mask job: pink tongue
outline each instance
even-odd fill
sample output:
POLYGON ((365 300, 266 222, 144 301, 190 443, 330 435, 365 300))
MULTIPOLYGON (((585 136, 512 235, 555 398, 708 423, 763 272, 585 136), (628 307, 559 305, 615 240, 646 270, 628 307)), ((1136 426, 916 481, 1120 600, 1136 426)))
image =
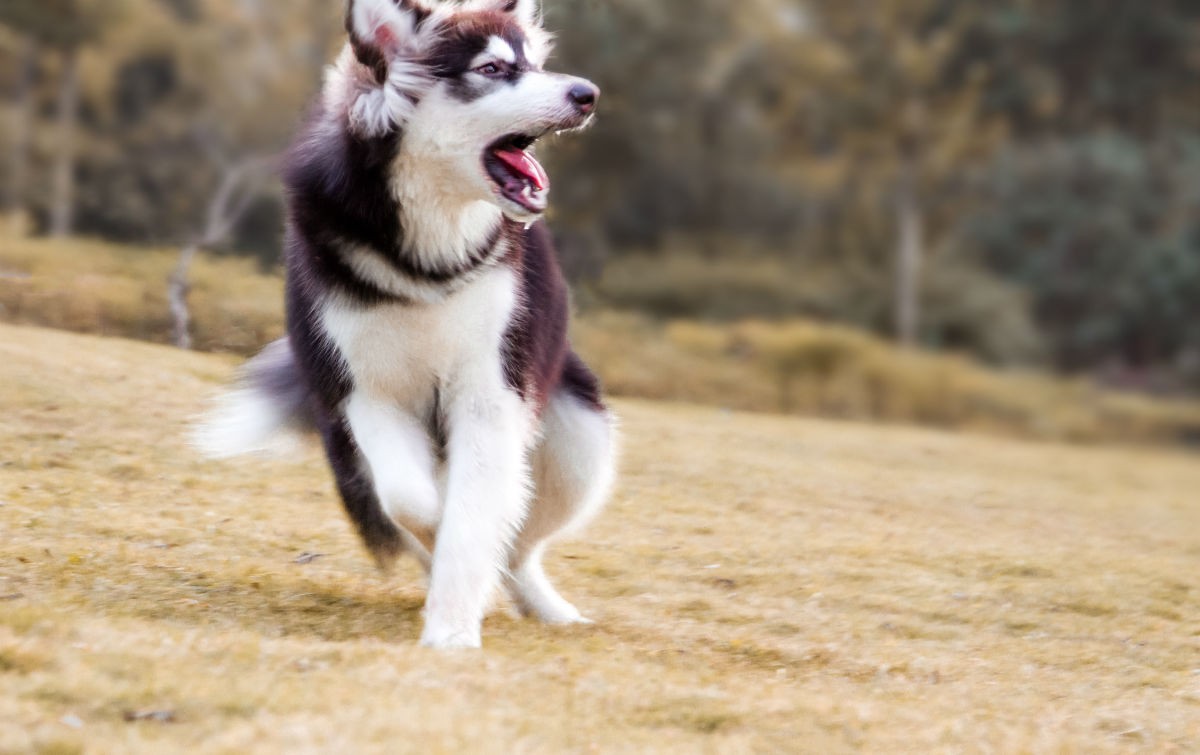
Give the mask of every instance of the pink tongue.
POLYGON ((538 191, 545 191, 549 185, 549 179, 544 169, 534 158, 524 151, 513 147, 498 149, 494 151, 495 156, 503 162, 516 173, 528 179, 538 191))

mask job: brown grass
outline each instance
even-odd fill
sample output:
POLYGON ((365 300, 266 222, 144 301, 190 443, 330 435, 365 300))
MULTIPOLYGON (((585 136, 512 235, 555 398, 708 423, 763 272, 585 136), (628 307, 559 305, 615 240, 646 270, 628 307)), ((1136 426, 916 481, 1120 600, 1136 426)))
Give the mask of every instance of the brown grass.
MULTIPOLYGON (((0 235, 0 320, 105 335, 113 335, 162 343, 171 342, 172 325, 167 302, 167 281, 177 262, 178 250, 139 249, 96 241, 14 238, 0 235)), ((189 302, 192 313, 194 338, 197 349, 248 354, 282 334, 283 291, 280 277, 261 273, 250 259, 199 255, 192 269, 189 302)))
POLYGON ((310 449, 294 460, 198 461, 182 442, 183 426, 231 371, 231 360, 131 342, 0 325, 0 752, 85 752, 611 752, 1185 752, 1200 741, 1200 607, 1194 576, 1200 559, 1200 467, 1192 456, 1161 451, 1081 448, 623 401, 625 467, 614 502, 586 536, 553 550, 548 567, 597 625, 553 630, 497 613, 486 621, 484 652, 441 655, 415 648, 423 592, 412 565, 387 578, 374 572, 340 513, 320 456, 310 449), (170 721, 125 718, 169 711, 170 721), (294 563, 305 552, 325 554, 308 564, 294 563))
POLYGON ((1193 401, 1167 401, 1103 390, 1083 380, 1064 380, 1033 372, 989 370, 966 358, 900 348, 856 329, 796 320, 779 322, 748 321, 732 325, 715 325, 683 320, 662 324, 641 316, 609 312, 592 314, 577 321, 572 334, 584 354, 597 366, 608 388, 619 395, 708 404, 732 409, 928 425, 1039 439, 1094 443, 1105 442, 1200 443, 1200 404, 1193 401))
MULTIPOLYGON (((711 325, 688 321, 661 322, 644 316, 601 311, 584 313, 572 332, 577 347, 597 369, 609 390, 616 395, 698 403, 741 410, 918 424, 1052 440, 1103 442, 1200 443, 1200 402, 1151 400, 1102 390, 1084 381, 1067 381, 1033 373, 993 371, 964 358, 902 349, 858 330, 798 320, 711 325)), ((0 238, 0 320, 167 343, 171 329, 165 297, 166 279, 174 264, 174 252, 136 249, 93 242, 0 238)), ((198 349, 249 354, 282 332, 282 281, 277 277, 256 272, 248 260, 202 256, 195 267, 191 300, 198 349)))

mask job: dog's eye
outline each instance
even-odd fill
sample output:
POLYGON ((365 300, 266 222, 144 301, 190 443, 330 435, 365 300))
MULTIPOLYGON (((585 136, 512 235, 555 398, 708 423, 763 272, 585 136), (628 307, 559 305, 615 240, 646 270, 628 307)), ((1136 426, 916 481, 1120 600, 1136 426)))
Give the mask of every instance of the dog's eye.
POLYGON ((474 69, 476 73, 489 77, 496 76, 502 73, 502 69, 495 63, 487 63, 474 69))

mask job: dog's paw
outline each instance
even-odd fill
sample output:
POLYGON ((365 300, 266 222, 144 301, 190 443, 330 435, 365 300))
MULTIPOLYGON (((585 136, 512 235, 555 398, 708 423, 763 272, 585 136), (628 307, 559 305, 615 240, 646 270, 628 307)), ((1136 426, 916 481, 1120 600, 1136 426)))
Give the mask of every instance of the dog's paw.
POLYGON ((481 637, 478 629, 470 630, 436 627, 427 625, 422 634, 419 644, 423 647, 442 650, 477 649, 481 648, 481 637))
POLYGON ((563 601, 559 603, 539 606, 536 610, 531 611, 530 614, 539 621, 546 624, 562 626, 571 625, 589 625, 595 622, 583 616, 574 606, 569 603, 563 601))
POLYGON ((575 616, 566 618, 557 618, 549 620, 543 619, 543 622, 550 625, 563 626, 575 625, 582 626, 594 625, 594 621, 582 615, 576 614, 575 616))

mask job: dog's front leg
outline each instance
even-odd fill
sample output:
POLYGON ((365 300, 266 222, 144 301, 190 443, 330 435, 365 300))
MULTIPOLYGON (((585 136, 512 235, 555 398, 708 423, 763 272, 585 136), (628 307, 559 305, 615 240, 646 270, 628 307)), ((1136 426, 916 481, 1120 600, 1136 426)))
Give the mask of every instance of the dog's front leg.
POLYGON ((489 390, 471 390, 448 401, 447 486, 443 516, 437 533, 421 644, 441 648, 479 647, 483 614, 507 560, 509 548, 525 514, 529 494, 526 449, 529 420, 521 399, 509 389, 497 386, 489 390))

